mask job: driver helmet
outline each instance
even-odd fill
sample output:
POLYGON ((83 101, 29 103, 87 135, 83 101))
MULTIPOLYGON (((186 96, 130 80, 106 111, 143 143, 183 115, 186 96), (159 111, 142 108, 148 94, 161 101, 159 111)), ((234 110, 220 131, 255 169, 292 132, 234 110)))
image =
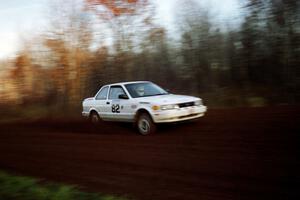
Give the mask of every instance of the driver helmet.
POLYGON ((145 93, 144 88, 143 86, 138 86, 136 90, 137 94, 140 96, 144 96, 145 93))

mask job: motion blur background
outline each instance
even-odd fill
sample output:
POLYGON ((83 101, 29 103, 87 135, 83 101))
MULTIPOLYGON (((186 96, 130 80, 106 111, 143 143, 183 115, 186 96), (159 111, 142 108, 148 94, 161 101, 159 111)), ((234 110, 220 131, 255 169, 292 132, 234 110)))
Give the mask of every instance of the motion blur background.
MULTIPOLYGON (((190 0, 159 1, 155 0, 56 0, 54 1, 40 1, 39 6, 43 13, 43 18, 35 17, 30 21, 32 30, 19 28, 16 52, 0 57, 0 118, 42 116, 50 116, 58 113, 66 115, 80 115, 81 102, 84 98, 93 96, 103 84, 135 80, 150 80, 175 93, 201 96, 208 107, 262 106, 300 103, 300 2, 296 0, 228 0, 224 1, 190 0)), ((3 34, 5 26, 14 18, 6 17, 4 5, 15 1, 1 1, 1 53, 12 46, 5 46, 4 42, 9 38, 9 34, 3 34)), ((20 16, 34 12, 25 6, 16 12, 20 16)), ((21 4, 26 2, 15 0, 21 4)))

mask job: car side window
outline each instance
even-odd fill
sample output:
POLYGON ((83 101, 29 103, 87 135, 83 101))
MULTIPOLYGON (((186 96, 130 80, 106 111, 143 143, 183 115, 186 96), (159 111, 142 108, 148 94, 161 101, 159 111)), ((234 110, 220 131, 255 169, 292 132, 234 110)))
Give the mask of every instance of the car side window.
POLYGON ((109 87, 107 86, 101 89, 101 90, 96 97, 96 100, 106 100, 107 96, 108 90, 109 87))
POLYGON ((111 86, 109 94, 109 99, 119 99, 119 95, 121 94, 125 94, 126 96, 126 94, 121 86, 111 86))

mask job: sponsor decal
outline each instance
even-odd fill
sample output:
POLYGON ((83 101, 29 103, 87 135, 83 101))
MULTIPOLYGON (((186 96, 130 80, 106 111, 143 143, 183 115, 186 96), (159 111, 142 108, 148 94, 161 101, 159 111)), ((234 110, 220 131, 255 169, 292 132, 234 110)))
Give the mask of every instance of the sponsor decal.
POLYGON ((150 102, 138 102, 141 104, 150 104, 150 102))

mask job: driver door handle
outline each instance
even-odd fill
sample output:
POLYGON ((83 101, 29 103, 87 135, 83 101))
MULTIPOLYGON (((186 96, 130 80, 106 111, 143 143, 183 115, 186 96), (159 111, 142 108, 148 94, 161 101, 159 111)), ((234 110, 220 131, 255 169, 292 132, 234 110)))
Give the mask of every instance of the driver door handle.
POLYGON ((106 104, 110 104, 110 102, 106 102, 106 104))

